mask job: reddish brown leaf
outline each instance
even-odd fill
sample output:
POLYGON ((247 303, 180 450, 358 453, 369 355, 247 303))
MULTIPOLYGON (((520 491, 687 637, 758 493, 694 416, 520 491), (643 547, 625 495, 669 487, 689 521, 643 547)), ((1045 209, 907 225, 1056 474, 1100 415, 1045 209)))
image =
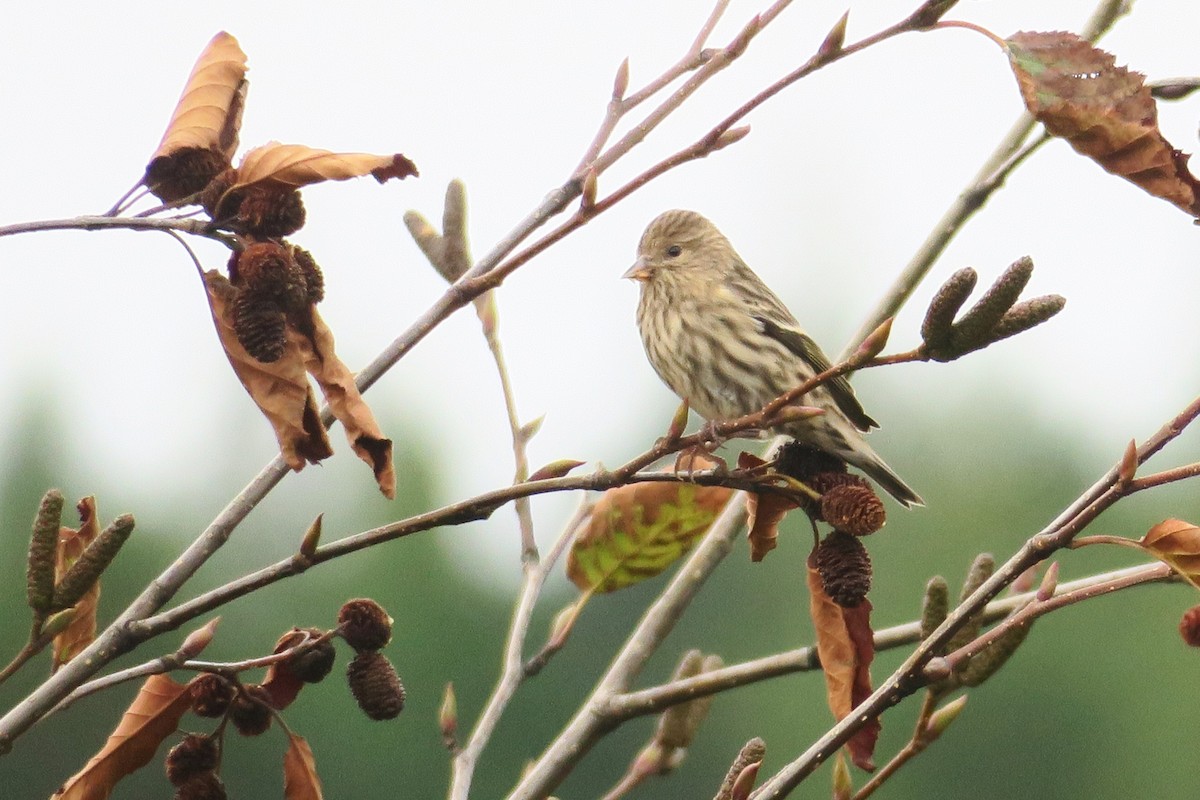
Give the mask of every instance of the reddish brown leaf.
MULTIPOLYGON (((870 668, 874 655, 873 631, 870 623, 871 603, 865 599, 853 608, 843 608, 842 611, 848 634, 855 650, 855 671, 851 695, 851 704, 856 707, 873 693, 870 668)), ((867 771, 874 771, 873 754, 881 728, 880 718, 875 717, 855 733, 846 744, 854 764, 867 771)))
MULTIPOLYGON (((789 511, 799 507, 795 502, 778 494, 770 493, 757 494, 746 493, 746 507, 749 527, 748 538, 750 544, 752 561, 757 562, 777 546, 778 527, 789 511)), ((766 464, 761 458, 743 451, 738 458, 738 468, 748 469, 766 464)))
POLYGON ((211 150, 222 154, 227 162, 236 150, 245 90, 246 56, 233 36, 221 31, 208 44, 197 60, 161 141, 152 158, 168 155, 185 148, 211 150))
MULTIPOLYGON (((56 670, 88 646, 95 639, 97 610, 100 593, 100 583, 98 579, 74 605, 75 613, 73 620, 64 630, 54 637, 52 648, 52 670, 56 670)), ((100 533, 94 496, 88 496, 79 501, 77 508, 80 518, 79 529, 61 528, 56 551, 55 570, 55 584, 59 582, 87 547, 100 533)))
POLYGON ((318 383, 335 417, 342 423, 346 436, 357 455, 371 467, 380 490, 388 499, 395 497, 395 476, 392 458, 392 441, 383 435, 370 409, 357 388, 353 374, 335 354, 333 334, 314 308, 311 313, 311 337, 297 337, 298 347, 304 366, 318 383))
POLYGON ((733 492, 723 487, 705 487, 687 483, 651 482, 627 485, 607 491, 593 508, 588 523, 573 545, 567 561, 567 576, 581 589, 598 593, 611 592, 657 575, 688 551, 711 524, 733 492))
POLYGON ((1167 200, 1195 216, 1200 216, 1200 185, 1187 167, 1188 156, 1171 146, 1157 126, 1157 106, 1141 74, 1115 65, 1114 57, 1071 33, 1020 32, 1006 40, 1009 58, 1027 107, 1050 133, 1067 139, 1073 148, 1096 161, 1106 170, 1127 179, 1153 195, 1167 200))
POLYGON ((284 758, 284 790, 286 800, 322 800, 323 796, 321 784, 316 769, 315 761, 310 747, 304 738, 289 732, 289 746, 284 758))
POLYGON ((186 686, 162 674, 149 677, 101 750, 53 796, 54 800, 106 800, 120 779, 136 771, 150 762, 164 739, 175 732, 183 715, 190 708, 191 696, 186 686))
POLYGON ((842 607, 838 605, 825 593, 820 575, 815 566, 815 548, 807 562, 807 582, 810 595, 810 614, 814 624, 818 654, 825 676, 827 691, 827 700, 834 717, 839 720, 846 716, 853 708, 853 689, 856 676, 856 651, 845 622, 842 607))
MULTIPOLYGON (((815 549, 808 559, 807 580, 810 597, 810 611, 816 634, 818 655, 825 675, 828 703, 835 718, 841 720, 871 693, 869 669, 873 654, 873 635, 869 624, 870 602, 864 599, 857 607, 847 609, 836 604, 825 592, 820 575, 815 566, 815 549)), ((876 718, 860 730, 847 745, 854 764, 866 770, 874 769, 871 759, 880 726, 876 718)))
MULTIPOLYGON (((270 665, 261 687, 267 694, 273 707, 280 710, 284 709, 295 700, 304 683, 293 671, 287 661, 277 661, 270 665)), ((273 651, 274 655, 293 647, 307 639, 309 635, 295 628, 280 637, 273 651)))
POLYGON ((284 355, 273 363, 263 363, 249 355, 239 341, 232 324, 232 301, 235 290, 226 278, 214 269, 205 274, 205 282, 215 327, 231 364, 240 381, 271 424, 278 440, 282 457, 291 469, 299 471, 308 463, 315 463, 333 454, 324 426, 320 423, 315 396, 306 377, 305 363, 300 344, 304 337, 289 329, 284 355))
POLYGON ((1191 584, 1200 589, 1200 527, 1180 519, 1168 519, 1151 528, 1142 539, 1140 544, 1155 557, 1167 564, 1191 584))
POLYGON ((391 178, 401 179, 419 175, 415 164, 401 154, 379 155, 360 153, 336 153, 300 145, 271 142, 246 153, 237 169, 237 179, 231 191, 253 184, 272 184, 282 187, 293 188, 330 180, 345 180, 370 174, 382 183, 391 178))

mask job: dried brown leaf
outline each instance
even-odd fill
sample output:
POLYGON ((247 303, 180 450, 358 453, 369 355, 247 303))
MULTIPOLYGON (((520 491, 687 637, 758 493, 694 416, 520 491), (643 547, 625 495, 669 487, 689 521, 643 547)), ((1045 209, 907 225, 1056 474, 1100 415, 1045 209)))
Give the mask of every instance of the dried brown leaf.
POLYGON ((164 739, 175 732, 182 717, 190 707, 191 697, 188 687, 160 674, 148 678, 101 750, 53 795, 53 800, 106 800, 120 779, 136 771, 150 762, 164 739))
POLYGON ((380 490, 389 499, 395 498, 395 476, 392 458, 392 441, 383 435, 370 409, 357 388, 353 374, 335 354, 333 334, 315 310, 311 310, 311 337, 298 337, 298 347, 305 367, 319 385, 333 414, 342 424, 348 440, 357 455, 371 467, 380 490))
MULTIPOLYGON (((97 580, 73 605, 75 612, 72 622, 61 632, 54 637, 52 648, 52 670, 56 670, 84 649, 94 640, 96 632, 96 619, 101 582, 97 580)), ((55 584, 60 581, 100 532, 94 496, 88 496, 79 501, 77 508, 80 518, 79 529, 60 528, 55 563, 55 584)))
MULTIPOLYGON (((816 563, 816 549, 808 558, 807 581, 810 597, 810 612, 816 634, 818 655, 826 678, 827 701, 835 718, 840 721, 872 693, 869 670, 873 655, 873 634, 870 627, 870 603, 865 599, 854 608, 842 608, 826 594, 816 563)), ((876 718, 859 730, 847 745, 852 759, 858 767, 869 771, 874 768, 871 758, 881 725, 876 718)))
POLYGON ((288 732, 289 746, 284 758, 284 790, 286 800, 322 800, 323 796, 322 789, 311 748, 303 737, 288 732))
POLYGON ((1151 528, 1139 543, 1152 555, 1167 564, 1191 584, 1200 589, 1200 526, 1178 519, 1167 519, 1151 528))
MULTIPOLYGON (((851 694, 851 704, 856 707, 870 696, 873 690, 870 674, 870 666, 874 657, 874 636, 870 622, 871 602, 865 599, 853 608, 842 608, 843 616, 849 637, 854 646, 855 654, 855 668, 851 694)), ((855 765, 866 771, 874 771, 873 754, 881 729, 880 719, 876 717, 869 721, 851 737, 846 746, 855 765)))
POLYGON ((1020 32, 1006 40, 1009 58, 1027 107, 1051 134, 1065 138, 1076 151, 1091 158, 1108 171, 1129 180, 1153 195, 1165 199, 1194 216, 1200 216, 1200 185, 1187 167, 1188 156, 1173 147, 1164 137, 1157 125, 1157 106, 1141 74, 1116 65, 1113 56, 1069 32, 1020 32))
MULTIPOLYGON (((304 685, 303 680, 295 674, 288 660, 273 662, 269 667, 266 675, 260 685, 269 698, 272 706, 280 710, 284 709, 293 702, 304 685)), ((294 628, 278 638, 272 654, 277 654, 294 647, 307 639, 308 635, 299 629, 294 628)))
MULTIPOLYGON (((777 546, 778 527, 789 511, 798 507, 797 503, 781 495, 772 493, 755 494, 747 492, 746 497, 746 506, 748 521, 748 539, 750 544, 752 561, 757 562, 777 546)), ((738 468, 745 469, 761 466, 767 462, 752 454, 743 451, 738 458, 738 468)))
POLYGON ((237 170, 237 179, 230 191, 254 184, 271 184, 282 187, 293 188, 330 180, 343 180, 372 174, 380 183, 392 178, 401 179, 419 174, 414 163, 401 154, 379 155, 360 153, 337 153, 300 145, 271 142, 246 153, 237 170))
POLYGON ((213 269, 205 274, 205 283, 215 326, 230 363, 242 384, 271 424, 278 440, 282 457, 291 469, 299 471, 308 463, 316 463, 333 454, 324 426, 320 422, 314 393, 307 380, 304 357, 301 351, 302 335, 289 330, 284 354, 273 363, 264 363, 249 355, 239 341, 233 326, 232 312, 235 289, 223 275, 213 269))
POLYGON ((828 703, 835 718, 839 720, 848 715, 853 708, 853 692, 856 669, 856 650, 846 625, 842 607, 836 604, 826 593, 815 562, 816 549, 808 558, 807 571, 807 581, 810 597, 810 614, 814 624, 819 658, 825 675, 828 703))
POLYGON ((223 31, 212 38, 197 60, 161 141, 151 160, 188 147, 219 152, 228 162, 236 150, 245 90, 246 56, 233 36, 223 31))

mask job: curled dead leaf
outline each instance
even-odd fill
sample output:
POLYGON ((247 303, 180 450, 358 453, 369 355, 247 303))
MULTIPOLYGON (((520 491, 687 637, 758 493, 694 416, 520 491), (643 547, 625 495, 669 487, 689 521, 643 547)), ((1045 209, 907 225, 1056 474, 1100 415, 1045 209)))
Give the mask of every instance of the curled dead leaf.
POLYGON ((335 354, 333 334, 314 308, 311 312, 311 337, 297 336, 299 349, 305 367, 318 383, 333 414, 342 424, 347 438, 356 454, 371 467, 380 491, 389 499, 395 498, 395 476, 392 458, 392 441, 384 436, 373 415, 358 389, 353 374, 335 354))
MULTIPOLYGON (((748 540, 750 544, 752 561, 757 562, 777 546, 778 527, 789 511, 798 507, 797 503, 779 494, 769 493, 761 494, 746 492, 746 504, 748 529, 748 540)), ((767 464, 764 460, 750 453, 742 452, 737 460, 740 469, 749 469, 767 464)))
POLYGON ((119 780, 148 764, 163 741, 177 730, 180 721, 191 705, 191 696, 187 686, 176 682, 166 675, 159 674, 149 677, 100 751, 94 756, 54 794, 52 800, 106 800, 119 780))
POLYGON ((1065 138, 1076 151, 1091 158, 1108 171, 1129 180, 1150 194, 1165 199, 1194 216, 1200 216, 1200 185, 1187 167, 1188 156, 1170 145, 1157 125, 1157 105, 1141 74, 1116 65, 1114 57, 1070 32, 1019 32, 1006 40, 1007 53, 1027 107, 1051 134, 1065 138))
POLYGON ((688 551, 710 526, 731 495, 733 490, 722 487, 704 487, 689 483, 649 482, 628 485, 608 490, 594 506, 588 521, 572 547, 567 563, 567 575, 580 589, 602 593, 617 590, 657 575, 688 551))
MULTIPOLYGON (((55 635, 52 646, 52 670, 56 670, 84 649, 94 640, 96 632, 96 620, 101 581, 97 580, 72 605, 75 614, 67 627, 55 635)), ((94 496, 88 496, 79 501, 77 508, 80 518, 79 529, 60 528, 55 561, 55 584, 59 583, 91 542, 96 539, 100 532, 94 496)))
MULTIPOLYGON (((810 614, 814 624, 818 654, 825 677, 828 704, 836 720, 841 720, 871 694, 870 665, 874 656, 873 635, 870 625, 871 602, 865 599, 852 608, 844 608, 833 601, 825 591, 816 565, 814 549, 808 560, 806 574, 810 600, 810 614)), ((847 744, 851 758, 857 766, 868 771, 874 769, 872 757, 881 726, 877 717, 859 729, 847 744)))
POLYGON ((337 153, 300 145, 272 142, 246 152, 237 170, 237 178, 230 191, 254 184, 270 184, 291 188, 332 180, 339 181, 371 174, 381 183, 393 178, 400 179, 419 175, 416 165, 402 154, 378 155, 359 153, 337 153))
POLYGON ((300 471, 308 463, 317 463, 333 454, 324 426, 320 422, 315 396, 307 379, 304 356, 301 351, 302 336, 289 329, 284 351, 279 360, 265 364, 249 354, 238 340, 233 321, 233 301, 236 291, 226 278, 214 269, 205 274, 204 278, 215 327, 230 363, 246 390, 273 427, 285 462, 293 471, 300 471))
POLYGON ((245 92, 246 56, 235 37, 223 31, 213 37, 199 56, 189 77, 160 144, 152 156, 152 160, 186 148, 216 151, 228 162, 236 150, 245 92))
POLYGON ((1167 519, 1151 528, 1139 542, 1150 554, 1167 564, 1191 584, 1200 589, 1200 526, 1178 519, 1167 519))
POLYGON ((311 748, 305 739, 288 731, 289 745, 284 758, 284 790, 286 800, 322 800, 323 793, 311 748))

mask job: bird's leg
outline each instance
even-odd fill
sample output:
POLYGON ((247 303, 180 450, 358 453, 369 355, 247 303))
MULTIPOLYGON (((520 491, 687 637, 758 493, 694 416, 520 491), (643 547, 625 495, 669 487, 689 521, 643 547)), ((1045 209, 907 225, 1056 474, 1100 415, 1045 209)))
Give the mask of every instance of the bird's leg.
POLYGON ((675 474, 684 473, 688 480, 692 480, 694 472, 698 469, 710 469, 719 474, 727 474, 728 466, 725 460, 713 452, 719 444, 715 444, 708 442, 701 443, 681 450, 677 455, 675 465, 675 474))

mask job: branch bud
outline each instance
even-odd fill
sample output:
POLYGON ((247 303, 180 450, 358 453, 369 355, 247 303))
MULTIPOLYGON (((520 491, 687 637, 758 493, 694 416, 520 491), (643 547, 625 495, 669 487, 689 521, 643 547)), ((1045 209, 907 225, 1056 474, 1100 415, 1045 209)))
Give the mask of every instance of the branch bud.
POLYGON ((929 719, 924 732, 924 738, 926 742, 936 741, 955 720, 966 705, 968 697, 964 694, 934 712, 929 719))
POLYGON ((589 168, 582 179, 581 190, 581 210, 585 211, 589 211, 593 209, 595 205, 597 196, 597 174, 594 168, 589 168))
POLYGON ((709 152, 715 152, 736 143, 747 136, 751 130, 751 126, 747 125, 743 125, 725 130, 715 139, 709 152))
POLYGON ((547 480, 562 477, 587 462, 570 459, 560 459, 545 465, 531 474, 527 479, 527 481, 547 480))
POLYGON ((739 57, 747 48, 751 40, 758 34, 762 27, 761 16, 756 13, 747 23, 731 43, 724 50, 725 54, 730 60, 739 57))
POLYGON ((816 56, 817 61, 827 61, 841 52, 845 40, 849 11, 846 11, 828 33, 818 49, 816 56))
POLYGON ((1058 584, 1059 564, 1056 560, 1049 566, 1035 595, 1037 600, 1043 602, 1054 596, 1058 584))
POLYGON ((766 749, 765 741, 759 737, 755 737, 747 742, 741 749, 728 771, 716 795, 713 800, 732 800, 740 795, 734 793, 741 786, 742 797, 746 796, 756 777, 757 769, 765 757, 766 749), (747 780, 742 776, 753 767, 748 780, 750 787, 745 786, 747 780))
POLYGON ((666 436, 667 442, 673 442, 679 439, 683 434, 685 430, 689 414, 689 406, 688 402, 685 398, 675 411, 666 436))
POLYGON ((221 618, 219 616, 214 618, 201 627, 189 633, 177 652, 177 656, 183 661, 191 660, 200 654, 211 642, 215 634, 215 630, 221 618))
POLYGON ((323 517, 323 512, 315 518, 306 531, 303 537, 299 550, 299 554, 306 559, 313 557, 318 547, 322 533, 323 517))
POLYGON ((623 99, 628 88, 630 77, 630 66, 628 57, 623 60, 619 66, 614 79, 612 93, 612 100, 619 101, 623 99))
POLYGON ((839 750, 834 761, 832 773, 832 795, 834 800, 849 800, 853 795, 853 781, 844 753, 839 750))
POLYGON ((39 636, 54 637, 65 631, 67 627, 73 623, 77 615, 77 608, 73 606, 52 614, 44 621, 39 630, 39 636))
POLYGON ((894 318, 889 317, 873 330, 862 342, 850 358, 850 362, 856 366, 864 364, 877 356, 886 347, 891 330, 894 318))
POLYGON ((439 707, 438 716, 439 729, 444 746, 452 752, 457 751, 457 741, 456 737, 458 717, 456 697, 453 682, 448 682, 444 691, 442 701, 439 707))
POLYGON ((1118 476, 1117 483, 1119 488, 1126 488, 1131 483, 1135 476, 1139 465, 1138 460, 1138 451, 1136 439, 1131 439, 1124 452, 1118 470, 1118 476))

